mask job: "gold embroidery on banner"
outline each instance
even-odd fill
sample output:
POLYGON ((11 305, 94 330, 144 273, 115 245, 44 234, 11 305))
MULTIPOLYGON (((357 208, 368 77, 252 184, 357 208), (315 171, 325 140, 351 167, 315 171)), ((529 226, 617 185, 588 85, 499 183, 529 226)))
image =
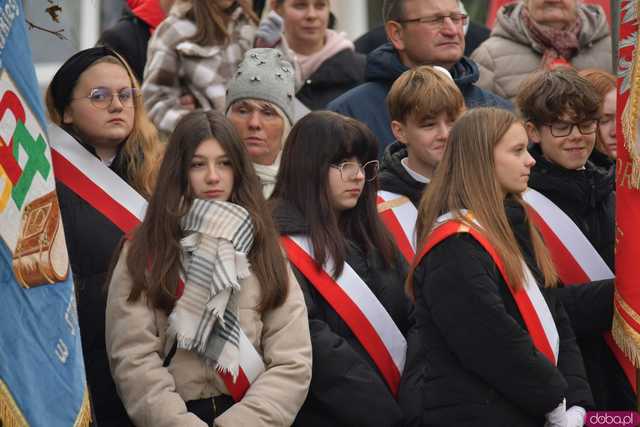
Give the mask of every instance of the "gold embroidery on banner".
POLYGON ((630 359, 634 366, 640 366, 640 333, 626 321, 620 312, 620 310, 624 311, 624 314, 640 324, 640 315, 624 301, 620 294, 616 291, 614 295, 614 301, 618 303, 614 305, 614 313, 612 325, 612 335, 615 341, 620 348, 630 359))
POLYGON ((624 233, 622 229, 617 225, 616 226, 615 242, 614 249, 614 255, 617 253, 618 247, 619 244, 621 239, 624 237, 624 233))
MULTIPOLYGON (((632 161, 632 170, 628 184, 629 188, 640 189, 640 141, 638 133, 638 128, 640 93, 640 45, 638 36, 636 36, 635 48, 633 53, 630 86, 630 93, 621 116, 621 122, 624 138, 624 145, 629 154, 632 161)), ((626 173, 621 176, 622 181, 627 178, 626 173)))
POLYGON ((626 302, 616 290, 614 296, 614 301, 618 303, 627 316, 631 317, 634 321, 640 325, 640 315, 630 306, 626 303, 626 302))
POLYGON ((634 165, 633 161, 623 161, 622 159, 618 159, 616 166, 616 179, 621 187, 625 187, 629 189, 635 189, 633 182, 634 182, 634 165))

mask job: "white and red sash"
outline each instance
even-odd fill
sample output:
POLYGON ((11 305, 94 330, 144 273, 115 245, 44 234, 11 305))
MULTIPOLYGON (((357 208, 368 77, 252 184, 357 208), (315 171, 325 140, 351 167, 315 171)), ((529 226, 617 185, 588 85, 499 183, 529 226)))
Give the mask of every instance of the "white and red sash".
MULTIPOLYGON (((599 280, 611 279, 615 277, 613 273, 591 243, 573 221, 556 205, 541 193, 529 188, 522 196, 527 203, 529 215, 540 231, 551 254, 555 266, 561 280, 566 285, 577 285, 599 280)), ((636 376, 632 363, 615 343, 609 331, 604 336, 616 359, 623 369, 629 381, 635 388, 636 376)), ((620 301, 614 300, 614 304, 618 305, 620 301)))
POLYGON ((415 266, 436 245, 452 235, 459 233, 467 233, 474 237, 491 256, 513 297, 535 347, 555 365, 557 364, 559 348, 559 335, 554 321, 548 306, 529 268, 524 264, 525 283, 516 290, 510 282, 506 274, 503 261, 497 253, 495 249, 484 235, 476 229, 465 225, 456 219, 449 219, 450 214, 439 218, 437 222, 441 224, 436 227, 427 238, 426 242, 415 261, 415 266))
POLYGON ((312 255, 312 245, 306 236, 281 236, 281 242, 289 260, 306 277, 349 327, 375 363, 393 394, 397 395, 398 388, 405 363, 407 344, 406 340, 385 308, 351 266, 345 263, 342 274, 336 280, 332 276, 333 266, 330 260, 322 268, 316 263, 312 255))
POLYGON ((416 242, 415 229, 418 213, 416 208, 410 200, 405 196, 386 191, 378 191, 377 196, 378 212, 382 221, 388 230, 392 235, 398 248, 409 263, 412 262, 416 252, 416 242))
MULTIPOLYGON (((49 129, 52 161, 56 178, 107 218, 125 233, 129 232, 143 220, 147 205, 146 200, 116 174, 65 132, 55 127, 49 129)), ((240 358, 240 369, 235 384, 230 373, 219 373, 235 401, 241 400, 250 385, 265 369, 264 362, 243 331, 241 329, 239 338, 240 358)), ((183 282, 178 285, 178 297, 182 294, 183 282)))

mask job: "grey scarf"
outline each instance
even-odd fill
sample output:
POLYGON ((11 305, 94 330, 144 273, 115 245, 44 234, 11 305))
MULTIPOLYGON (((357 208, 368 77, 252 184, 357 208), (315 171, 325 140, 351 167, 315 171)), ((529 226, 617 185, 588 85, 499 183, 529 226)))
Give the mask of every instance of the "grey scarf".
MULTIPOLYGON (((229 372, 236 379, 239 368, 239 336, 240 332, 238 303, 240 287, 239 281, 250 275, 247 255, 254 241, 254 229, 248 212, 240 206, 226 202, 208 201, 196 199, 193 203, 189 211, 181 220, 181 226, 186 236, 181 242, 185 272, 184 293, 178 301, 169 317, 169 324, 167 334, 169 338, 175 337, 177 348, 196 352, 221 372, 229 372)), ((167 342, 175 341, 168 338, 167 342)))

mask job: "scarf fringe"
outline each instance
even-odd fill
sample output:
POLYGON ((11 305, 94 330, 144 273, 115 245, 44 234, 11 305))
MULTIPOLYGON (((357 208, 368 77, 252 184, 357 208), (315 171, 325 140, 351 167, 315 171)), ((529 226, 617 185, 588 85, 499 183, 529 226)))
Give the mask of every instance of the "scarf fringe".
POLYGON ((182 334, 176 334, 175 338, 177 345, 178 349, 183 349, 193 351, 202 355, 205 351, 206 347, 206 342, 203 342, 197 346, 195 346, 196 340, 192 337, 188 337, 182 334))
POLYGON ((231 374, 234 383, 236 382, 239 374, 239 368, 237 365, 235 368, 231 367, 226 367, 222 366, 219 362, 215 362, 211 361, 213 363, 215 363, 215 368, 217 372, 221 375, 231 374))
MULTIPOLYGON (((251 275, 250 268, 250 263, 246 254, 242 252, 236 251, 235 255, 236 269, 237 278, 241 280, 245 279, 251 275)), ((240 290, 240 286, 238 283, 238 291, 240 290)))

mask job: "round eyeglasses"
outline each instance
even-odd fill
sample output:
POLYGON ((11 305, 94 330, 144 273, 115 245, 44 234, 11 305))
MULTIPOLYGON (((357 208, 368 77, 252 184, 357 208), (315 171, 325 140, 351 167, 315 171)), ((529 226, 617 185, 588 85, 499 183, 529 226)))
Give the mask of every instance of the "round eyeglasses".
POLYGON ((132 108, 134 105, 134 99, 140 94, 137 88, 124 88, 117 92, 112 92, 110 89, 103 87, 92 88, 89 95, 85 97, 74 98, 73 100, 88 99, 91 104, 96 108, 101 109, 108 109, 112 104, 114 97, 117 96, 121 105, 126 108, 132 108))
POLYGON ((339 170, 341 175, 341 179, 344 181, 352 180, 357 176, 358 172, 361 172, 367 182, 371 182, 376 178, 379 171, 379 160, 373 160, 361 165, 357 162, 342 162, 338 164, 331 164, 330 166, 339 170))
POLYGON ((598 120, 592 119, 593 120, 588 120, 578 123, 572 123, 560 121, 549 124, 545 124, 545 126, 549 127, 551 132, 552 136, 557 137, 564 137, 569 136, 573 132, 573 128, 577 127, 579 131, 582 135, 588 135, 592 134, 596 132, 598 127, 598 120))

